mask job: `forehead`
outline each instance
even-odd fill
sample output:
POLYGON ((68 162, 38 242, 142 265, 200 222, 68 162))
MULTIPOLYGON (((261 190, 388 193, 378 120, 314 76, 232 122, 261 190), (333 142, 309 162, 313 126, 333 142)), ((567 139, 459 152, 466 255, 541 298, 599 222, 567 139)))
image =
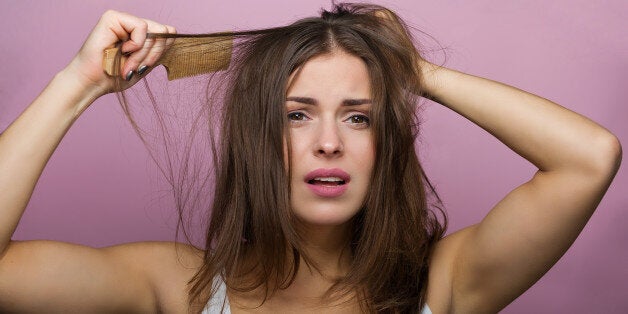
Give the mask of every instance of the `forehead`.
POLYGON ((291 75, 288 84, 287 96, 331 97, 336 96, 347 97, 345 96, 369 98, 371 93, 371 82, 366 64, 361 58, 343 51, 336 50, 334 52, 313 57, 291 75))

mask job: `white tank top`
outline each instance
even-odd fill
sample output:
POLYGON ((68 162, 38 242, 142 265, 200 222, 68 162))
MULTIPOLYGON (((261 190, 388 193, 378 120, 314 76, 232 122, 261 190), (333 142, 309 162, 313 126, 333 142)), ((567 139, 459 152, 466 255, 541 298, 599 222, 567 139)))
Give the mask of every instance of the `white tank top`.
MULTIPOLYGON (((216 292, 208 302, 202 313, 203 314, 231 314, 229 302, 227 298, 226 291, 226 286, 223 280, 218 275, 213 284, 218 286, 216 292)), ((429 308, 426 303, 420 314, 433 314, 429 308)))

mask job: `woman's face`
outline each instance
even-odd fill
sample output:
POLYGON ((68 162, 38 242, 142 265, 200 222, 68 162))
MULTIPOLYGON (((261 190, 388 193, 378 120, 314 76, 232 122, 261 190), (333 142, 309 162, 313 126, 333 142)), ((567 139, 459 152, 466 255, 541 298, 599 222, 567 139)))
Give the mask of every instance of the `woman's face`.
POLYGON ((362 205, 369 187, 375 156, 372 131, 369 123, 372 105, 370 81, 366 65, 360 58, 340 51, 311 58, 291 79, 288 91, 286 104, 291 140, 291 202, 292 210, 303 223, 312 226, 336 226, 347 222, 358 212, 362 205))

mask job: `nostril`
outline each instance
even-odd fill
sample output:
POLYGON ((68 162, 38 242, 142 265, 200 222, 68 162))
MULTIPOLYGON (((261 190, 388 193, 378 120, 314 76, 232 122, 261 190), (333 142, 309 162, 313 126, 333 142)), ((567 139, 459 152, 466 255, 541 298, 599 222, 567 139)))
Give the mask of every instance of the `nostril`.
POLYGON ((336 155, 340 153, 340 150, 328 150, 320 149, 318 152, 319 154, 324 155, 336 155))
POLYGON ((341 154, 343 149, 343 146, 341 142, 337 140, 332 140, 326 139, 328 140, 323 140, 318 143, 317 142, 316 152, 318 155, 325 156, 336 156, 341 154))

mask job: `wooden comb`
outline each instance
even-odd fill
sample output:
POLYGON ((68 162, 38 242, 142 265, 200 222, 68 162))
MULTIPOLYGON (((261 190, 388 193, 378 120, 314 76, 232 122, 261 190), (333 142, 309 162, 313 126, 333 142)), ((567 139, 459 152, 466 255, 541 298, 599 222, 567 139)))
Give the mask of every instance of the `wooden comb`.
MULTIPOLYGON (((168 80, 171 80, 223 70, 228 68, 230 64, 233 47, 233 36, 226 35, 217 37, 187 37, 175 38, 174 42, 163 54, 153 67, 155 67, 161 64, 166 68, 168 80)), ((114 61, 119 48, 109 48, 104 51, 103 64, 103 69, 108 75, 113 76, 114 72, 114 61)))

